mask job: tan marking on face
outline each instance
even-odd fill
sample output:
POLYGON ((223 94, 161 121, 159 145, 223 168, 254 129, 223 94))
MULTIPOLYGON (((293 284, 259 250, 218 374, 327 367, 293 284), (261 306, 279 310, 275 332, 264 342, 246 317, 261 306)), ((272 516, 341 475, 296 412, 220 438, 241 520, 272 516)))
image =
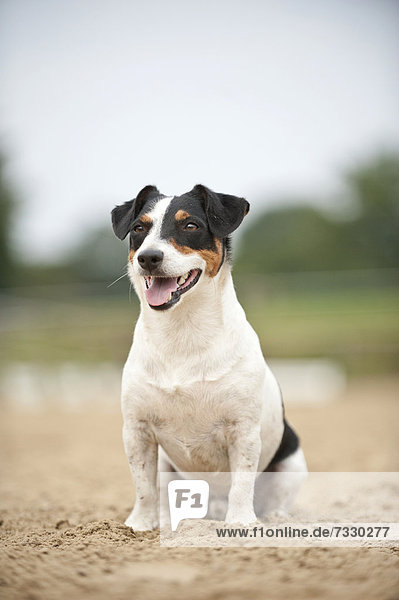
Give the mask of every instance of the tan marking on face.
POLYGON ((190 215, 186 211, 180 210, 175 214, 175 219, 179 221, 181 221, 189 217, 190 215))
POLYGON ((141 221, 146 224, 152 224, 152 220, 150 216, 146 214, 145 214, 140 217, 140 219, 141 221))
POLYGON ((171 243, 175 249, 184 254, 198 253, 205 261, 207 266, 206 269, 206 274, 211 277, 215 277, 220 267, 222 261, 223 255, 222 244, 219 239, 215 239, 216 251, 204 249, 200 250, 196 250, 187 246, 179 245, 172 237, 171 243))
POLYGON ((135 251, 134 250, 130 250, 129 255, 129 262, 133 263, 133 259, 135 254, 135 251))

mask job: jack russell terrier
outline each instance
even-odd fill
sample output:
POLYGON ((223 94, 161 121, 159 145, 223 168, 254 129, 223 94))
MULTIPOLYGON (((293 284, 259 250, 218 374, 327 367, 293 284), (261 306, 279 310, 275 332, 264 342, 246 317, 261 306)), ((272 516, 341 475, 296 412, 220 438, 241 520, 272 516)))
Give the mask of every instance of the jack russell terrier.
MULTIPOLYGON (((180 196, 164 196, 153 186, 145 186, 134 199, 113 209, 112 218, 114 233, 122 240, 130 234, 128 273, 141 303, 141 312, 135 328, 133 343, 123 372, 122 387, 123 441, 136 489, 136 502, 125 524, 136 530, 150 530, 159 526, 159 491, 157 487, 157 472, 231 472, 231 480, 225 522, 247 524, 255 522, 254 489, 258 473, 265 471, 306 473, 306 463, 296 435, 285 420, 280 388, 263 357, 258 337, 246 319, 244 311, 237 299, 231 276, 230 234, 238 228, 249 209, 249 203, 243 198, 214 192, 202 185, 196 185, 191 191, 180 196)), ((264 517, 269 497, 276 496, 281 511, 289 510, 302 479, 287 480, 283 485, 277 477, 274 490, 264 490, 264 497, 257 500, 256 513, 264 517)))

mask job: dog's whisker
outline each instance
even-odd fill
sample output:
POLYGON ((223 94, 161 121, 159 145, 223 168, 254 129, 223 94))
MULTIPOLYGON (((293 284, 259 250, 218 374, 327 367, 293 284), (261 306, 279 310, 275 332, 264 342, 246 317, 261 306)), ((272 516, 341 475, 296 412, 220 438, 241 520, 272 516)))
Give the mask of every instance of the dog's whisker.
POLYGON ((107 288, 109 288, 123 278, 127 276, 127 272, 125 273, 119 277, 117 279, 107 286, 107 288))

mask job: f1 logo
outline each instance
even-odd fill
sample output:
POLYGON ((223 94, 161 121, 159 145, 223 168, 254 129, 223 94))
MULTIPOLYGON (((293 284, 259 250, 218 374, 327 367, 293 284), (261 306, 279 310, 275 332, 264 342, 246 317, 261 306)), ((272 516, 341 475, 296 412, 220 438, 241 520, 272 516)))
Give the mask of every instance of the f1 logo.
POLYGON ((209 493, 209 485, 207 481, 203 480, 173 480, 168 483, 168 493, 169 507, 171 527, 172 531, 176 531, 179 523, 185 519, 192 519, 205 517, 208 511, 209 493))

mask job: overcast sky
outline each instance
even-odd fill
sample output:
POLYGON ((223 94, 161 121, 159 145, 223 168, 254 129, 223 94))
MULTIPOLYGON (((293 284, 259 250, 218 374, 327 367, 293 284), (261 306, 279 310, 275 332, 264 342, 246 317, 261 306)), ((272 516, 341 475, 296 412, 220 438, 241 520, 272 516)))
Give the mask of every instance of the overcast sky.
POLYGON ((1 5, 0 24, 1 80, 0 141, 9 159, 8 173, 18 187, 24 206, 19 215, 17 236, 23 255, 45 260, 58 255, 85 233, 84 229, 106 222, 111 207, 136 195, 145 184, 155 183, 164 194, 180 194, 200 182, 218 191, 242 195, 259 208, 281 194, 310 194, 334 189, 341 169, 382 148, 399 148, 399 2, 395 0, 158 0, 4 0, 1 5))

